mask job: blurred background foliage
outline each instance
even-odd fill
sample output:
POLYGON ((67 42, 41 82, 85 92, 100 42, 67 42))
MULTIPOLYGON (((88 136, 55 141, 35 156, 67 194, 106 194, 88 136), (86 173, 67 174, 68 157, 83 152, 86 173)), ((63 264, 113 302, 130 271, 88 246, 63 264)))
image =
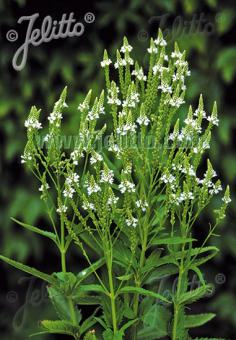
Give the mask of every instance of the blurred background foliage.
MULTIPOLYGON (((221 253, 206 269, 206 276, 215 286, 214 296, 194 307, 198 311, 210 310, 217 312, 217 318, 206 327, 197 331, 195 335, 221 336, 235 339, 236 329, 236 277, 235 273, 236 247, 235 227, 236 201, 235 193, 236 165, 235 145, 236 141, 235 89, 236 61, 236 1, 207 0, 203 1, 191 0, 178 1, 174 0, 120 0, 86 1, 86 3, 78 1, 47 1, 35 2, 23 0, 0 0, 0 39, 1 43, 0 58, 1 73, 0 84, 0 143, 1 201, 0 214, 1 218, 0 241, 1 253, 49 271, 58 271, 57 255, 52 247, 34 235, 22 230, 11 221, 10 217, 13 216, 30 224, 41 225, 48 222, 44 215, 43 205, 39 198, 37 184, 32 176, 23 169, 20 163, 20 158, 25 142, 24 122, 32 104, 41 107, 44 121, 63 87, 67 84, 69 89, 68 107, 65 119, 65 133, 75 131, 78 115, 77 106, 87 90, 92 88, 95 94, 99 92, 103 85, 103 74, 100 68, 104 47, 114 57, 116 49, 121 44, 123 36, 127 35, 130 42, 135 47, 134 56, 143 63, 147 61, 145 53, 149 37, 155 34, 160 25, 164 33, 170 43, 177 40, 181 49, 186 49, 192 75, 188 82, 187 101, 196 104, 200 93, 204 94, 206 109, 210 112, 214 100, 218 102, 220 125, 213 135, 210 155, 216 168, 224 183, 230 183, 233 200, 227 216, 219 231, 221 237, 215 238, 212 242, 220 247, 221 253), (88 12, 95 13, 96 19, 94 23, 85 25, 85 31, 82 37, 53 41, 35 48, 30 48, 27 63, 24 69, 17 73, 10 64, 16 50, 24 41, 26 26, 17 24, 18 17, 40 12, 40 18, 37 24, 47 15, 60 19, 63 13, 74 12, 77 20, 84 22, 83 15, 88 12), (19 34, 18 42, 13 43, 7 42, 6 33, 10 29, 16 29, 19 34)), ((22 279, 22 274, 1 264, 1 310, 0 315, 1 339, 24 339, 34 329, 38 319, 44 318, 52 312, 47 307, 40 283, 22 279)), ((204 235, 215 202, 203 217, 195 231, 197 237, 204 235)), ((70 262, 72 267, 78 268, 78 258, 72 253, 70 262)))

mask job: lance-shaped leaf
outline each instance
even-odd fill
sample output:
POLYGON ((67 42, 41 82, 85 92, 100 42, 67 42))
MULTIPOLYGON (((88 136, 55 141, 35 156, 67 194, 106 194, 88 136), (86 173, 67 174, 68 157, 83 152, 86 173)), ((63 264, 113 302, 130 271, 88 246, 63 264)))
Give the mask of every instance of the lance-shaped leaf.
POLYGON ((57 238, 55 234, 51 232, 40 229, 36 227, 22 222, 14 218, 11 218, 12 220, 18 224, 26 229, 43 236, 48 238, 50 239, 58 245, 57 240, 57 238))
POLYGON ((207 313, 203 314, 191 315, 186 315, 184 318, 184 327, 187 328, 193 328, 201 326, 213 319, 215 316, 215 314, 213 313, 207 313))
POLYGON ((124 287, 119 290, 118 295, 121 294, 131 293, 138 294, 146 296, 150 296, 160 300, 167 303, 170 303, 170 301, 163 296, 161 294, 150 291, 143 288, 128 286, 126 287, 124 287))
POLYGON ((22 271, 32 275, 52 284, 56 283, 55 282, 55 278, 34 268, 28 266, 16 261, 0 255, 0 260, 1 260, 22 271))
POLYGON ((180 296, 177 302, 180 304, 189 304, 194 302, 198 300, 203 297, 212 290, 212 286, 208 284, 209 285, 202 286, 190 291, 185 293, 180 296))

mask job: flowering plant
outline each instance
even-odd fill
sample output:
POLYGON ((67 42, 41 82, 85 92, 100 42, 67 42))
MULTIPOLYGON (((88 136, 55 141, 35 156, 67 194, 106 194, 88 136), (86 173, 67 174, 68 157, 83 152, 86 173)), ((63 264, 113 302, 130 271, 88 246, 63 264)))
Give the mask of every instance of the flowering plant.
POLYGON ((91 104, 92 94, 91 90, 79 105, 80 119, 76 141, 73 150, 64 150, 61 143, 62 133, 61 126, 62 112, 66 106, 66 87, 48 118, 49 126, 42 145, 40 131, 43 127, 39 120, 40 110, 33 106, 25 124, 27 131, 27 141, 22 160, 40 182, 39 189, 51 222, 51 230, 44 230, 16 220, 21 226, 53 241, 60 253, 61 271, 47 274, 5 257, 0 258, 11 265, 46 281, 49 297, 60 319, 41 321, 41 333, 69 334, 76 339, 158 339, 166 336, 174 340, 190 340, 189 329, 203 325, 214 317, 213 313, 193 315, 185 307, 206 295, 212 287, 205 280, 200 266, 218 254, 217 246, 207 246, 208 239, 214 235, 215 228, 224 217, 226 208, 231 199, 228 186, 202 245, 195 246, 197 240, 192 237, 192 230, 196 220, 209 204, 213 196, 222 191, 220 180, 215 180, 216 174, 209 160, 203 158, 205 151, 210 147, 211 129, 218 124, 216 103, 210 116, 205 112, 202 96, 196 109, 190 107, 184 119, 177 118, 184 115, 185 77, 191 75, 185 57, 176 44, 170 56, 166 55, 166 42, 160 30, 157 39, 151 39, 148 51, 150 58, 147 74, 131 56, 132 48, 125 37, 114 66, 118 75, 113 81, 110 75, 111 61, 106 51, 101 65, 105 73, 106 89, 91 104), (67 255, 73 243, 89 265, 75 273, 68 271, 67 255), (79 308, 82 304, 94 307, 91 315, 85 320, 79 308), (163 289, 161 282, 162 277, 168 277, 168 283, 176 282, 176 289, 163 289), (192 272, 199 278, 199 287, 188 289, 192 272), (200 172, 205 166, 205 171, 200 177, 200 172))

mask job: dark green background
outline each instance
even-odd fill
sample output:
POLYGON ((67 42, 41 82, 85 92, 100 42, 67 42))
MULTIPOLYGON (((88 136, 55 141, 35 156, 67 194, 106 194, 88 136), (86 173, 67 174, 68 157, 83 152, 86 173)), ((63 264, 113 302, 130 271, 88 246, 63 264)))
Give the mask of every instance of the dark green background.
MULTIPOLYGON (((236 277, 235 270, 236 248, 235 220, 236 208, 236 198, 234 194, 236 171, 235 145, 236 141, 235 88, 236 60, 236 1, 196 0, 176 1, 172 0, 88 1, 52 1, 0 0, 0 37, 1 41, 0 56, 1 73, 0 78, 0 116, 1 150, 0 154, 1 196, 0 216, 1 220, 0 239, 0 252, 5 255, 23 261, 49 272, 60 270, 58 258, 52 245, 21 229, 10 220, 11 216, 39 226, 46 226, 48 222, 45 216, 36 181, 19 163, 25 142, 24 122, 32 103, 42 108, 42 116, 44 121, 63 87, 68 84, 68 100, 69 106, 65 119, 65 133, 74 132, 78 116, 77 106, 86 91, 91 88, 98 94, 103 85, 103 73, 100 67, 104 47, 114 56, 116 48, 121 45, 123 36, 127 35, 130 42, 134 47, 134 56, 144 63, 148 62, 145 56, 149 36, 156 34, 162 17, 162 28, 169 41, 177 40, 182 50, 186 49, 192 75, 188 82, 187 101, 196 105, 199 94, 203 93, 207 110, 211 109, 214 100, 218 102, 220 123, 219 129, 214 131, 210 156, 216 169, 224 184, 230 183, 233 200, 224 223, 217 232, 222 236, 212 240, 222 251, 205 269, 206 277, 216 287, 213 296, 193 306, 193 310, 199 312, 212 311, 217 313, 217 318, 208 325, 197 330, 193 335, 223 337, 236 340, 236 277), (24 41, 26 25, 16 23, 20 16, 33 14, 37 12, 41 13, 37 23, 37 27, 47 14, 59 20, 64 13, 74 12, 76 20, 84 22, 84 13, 93 12, 96 18, 94 23, 85 25, 85 31, 82 37, 55 41, 30 49, 26 66, 22 71, 18 72, 13 69, 11 62, 15 51, 24 41), (5 35, 9 29, 16 29, 19 34, 19 39, 13 43, 8 42, 5 35), (218 283, 223 277, 223 283, 218 283)), ((28 334, 35 331, 38 320, 54 315, 47 307, 45 288, 42 284, 1 263, 0 320, 0 339, 26 340, 28 334)), ((195 230, 196 237, 201 238, 205 235, 212 209, 199 220, 195 230)), ((78 254, 72 252, 70 260, 71 270, 77 270, 83 265, 78 254)))

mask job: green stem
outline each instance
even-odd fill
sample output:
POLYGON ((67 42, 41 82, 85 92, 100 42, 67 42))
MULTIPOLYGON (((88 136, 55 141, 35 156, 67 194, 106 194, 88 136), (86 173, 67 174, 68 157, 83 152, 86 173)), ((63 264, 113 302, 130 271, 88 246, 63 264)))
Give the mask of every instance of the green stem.
MULTIPOLYGON (((182 282, 184 271, 184 266, 183 255, 181 261, 181 262, 179 270, 178 282, 176 296, 174 303, 174 316, 172 334, 172 340, 178 340, 177 334, 179 317, 180 306, 178 302, 179 301, 179 297, 182 291, 182 282)), ((183 252, 185 248, 185 247, 183 244, 182 249, 183 252)))
POLYGON ((114 286, 113 284, 112 273, 112 266, 108 261, 108 273, 109 283, 110 291, 111 307, 112 317, 113 329, 115 335, 117 331, 116 311, 115 300, 114 286))
MULTIPOLYGON (((66 265, 66 260, 65 241, 65 227, 64 222, 62 217, 61 219, 61 245, 60 249, 61 257, 61 264, 62 272, 65 273, 67 272, 66 265)), ((72 299, 69 297, 67 297, 70 313, 72 323, 74 324, 72 325, 77 325, 77 321, 76 316, 74 305, 72 299)))
MULTIPOLYGON (((148 232, 148 228, 147 227, 144 231, 144 240, 140 257, 140 266, 138 267, 142 268, 144 264, 145 260, 145 256, 147 245, 148 232)), ((133 308, 135 319, 138 315, 139 298, 139 294, 135 294, 134 298, 133 307, 133 308)), ((136 340, 137 338, 137 324, 135 323, 132 328, 131 333, 131 338, 132 340, 136 340)), ((136 287, 140 287, 141 283, 138 276, 138 278, 136 281, 136 287)))

